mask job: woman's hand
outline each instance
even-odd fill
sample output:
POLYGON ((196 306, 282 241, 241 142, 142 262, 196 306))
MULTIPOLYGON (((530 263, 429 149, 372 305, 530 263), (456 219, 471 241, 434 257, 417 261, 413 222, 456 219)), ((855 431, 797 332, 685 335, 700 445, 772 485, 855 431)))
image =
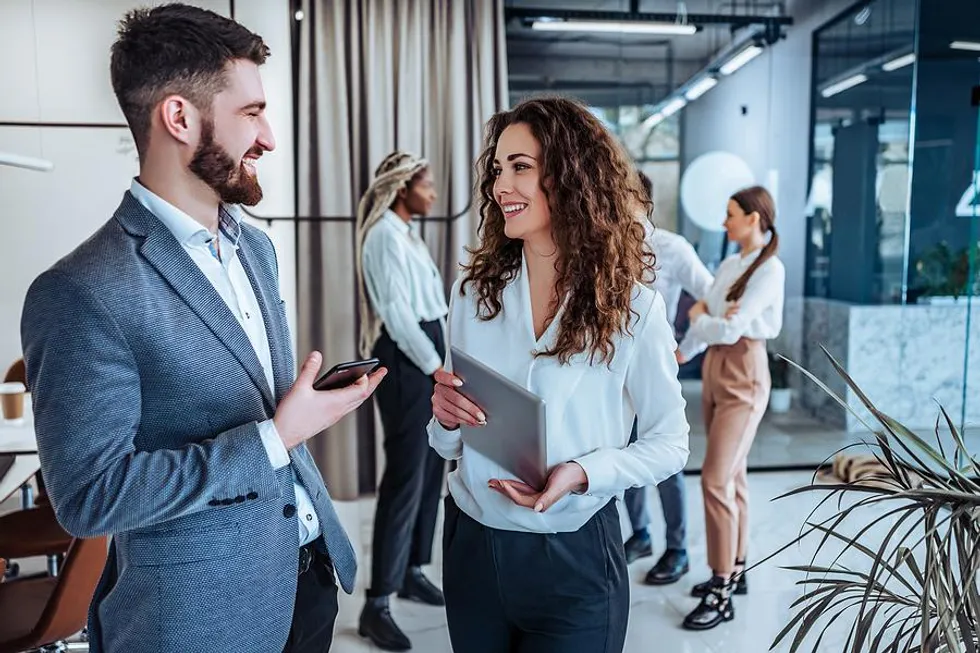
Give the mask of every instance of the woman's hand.
POLYGON ((462 424, 469 426, 482 426, 486 424, 486 416, 480 408, 458 392, 457 388, 462 386, 464 382, 449 372, 439 368, 434 374, 436 384, 432 398, 433 415, 446 430, 455 430, 462 424))
POLYGON ((730 304, 726 310, 725 319, 730 319, 739 313, 740 305, 738 301, 735 301, 730 304))
POLYGON ((521 481, 492 479, 488 482, 489 487, 504 495, 518 505, 532 509, 536 512, 544 512, 569 493, 575 491, 583 491, 587 489, 588 479, 584 469, 575 461, 563 463, 555 467, 550 474, 544 489, 540 491, 521 481))

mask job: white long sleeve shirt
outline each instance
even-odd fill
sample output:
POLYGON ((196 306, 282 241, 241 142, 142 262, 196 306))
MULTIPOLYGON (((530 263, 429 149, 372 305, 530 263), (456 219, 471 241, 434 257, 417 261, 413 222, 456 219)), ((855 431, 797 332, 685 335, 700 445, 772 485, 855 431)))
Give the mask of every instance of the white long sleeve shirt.
POLYGON ((667 319, 670 324, 674 323, 682 290, 687 292, 696 299, 700 299, 706 295, 713 281, 713 277, 703 263, 692 245, 682 236, 663 229, 655 229, 649 221, 645 221, 646 243, 655 255, 655 280, 651 287, 663 296, 666 308, 667 319))
POLYGON ((408 223, 389 210, 367 234, 363 247, 363 267, 366 287, 371 304, 398 348, 425 374, 432 375, 443 363, 432 342, 422 329, 419 323, 442 319, 448 312, 444 292, 443 280, 425 244, 408 223))
MULTIPOLYGON (((220 227, 214 236, 197 221, 143 186, 134 178, 129 192, 166 226, 222 298, 246 334, 260 362, 270 390, 275 388, 270 348, 263 318, 254 290, 237 255, 241 216, 236 206, 223 206, 220 227), (210 250, 213 238, 219 239, 221 257, 220 261, 210 250)), ((299 545, 305 545, 320 536, 320 523, 311 499, 301 484, 295 483, 294 488, 299 528, 299 545)), ((272 419, 258 423, 259 434, 273 468, 279 469, 290 464, 289 456, 272 419)))
MULTIPOLYGON (((563 308, 539 339, 535 340, 526 265, 521 271, 502 291, 503 310, 493 321, 479 321, 472 287, 464 297, 459 295, 460 280, 453 288, 446 340, 545 400, 547 432, 547 460, 549 468, 568 461, 578 461, 588 476, 587 492, 567 495, 542 514, 519 506, 487 486, 490 479, 514 479, 512 475, 462 442, 459 429, 449 431, 433 419, 429 426, 429 443, 443 458, 459 460, 458 469, 449 475, 448 488, 459 508, 479 523, 496 529, 543 533, 577 531, 612 498, 630 487, 654 485, 682 469, 688 457, 688 427, 674 353, 675 341, 667 322, 662 296, 637 283, 631 307, 639 316, 632 320, 632 333, 614 336, 615 353, 610 366, 603 363, 590 364, 587 351, 573 356, 569 364, 561 365, 555 357, 534 357, 533 352, 549 348, 554 343, 563 308), (628 444, 634 415, 638 416, 638 441, 628 444)), ((446 369, 452 369, 451 351, 447 356, 446 369)))
POLYGON ((689 360, 709 346, 735 344, 741 337, 766 341, 778 336, 782 328, 785 285, 785 268, 781 261, 775 256, 769 258, 753 273, 739 302, 739 311, 729 319, 724 316, 732 303, 725 301, 729 289, 758 256, 760 249, 744 257, 738 253, 726 258, 717 269, 714 283, 704 298, 708 312, 692 322, 679 348, 684 359, 689 360))

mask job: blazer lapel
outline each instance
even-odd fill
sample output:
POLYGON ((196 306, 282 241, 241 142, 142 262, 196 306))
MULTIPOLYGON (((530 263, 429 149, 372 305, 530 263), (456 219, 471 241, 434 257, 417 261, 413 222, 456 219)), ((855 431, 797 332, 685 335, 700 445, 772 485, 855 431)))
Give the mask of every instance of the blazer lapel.
POLYGON ((171 286, 242 365, 261 392, 270 410, 275 410, 275 403, 258 358, 246 334, 224 301, 210 282, 163 224, 159 222, 159 227, 148 233, 140 249, 142 255, 167 281, 171 286))
POLYGON ((274 291, 276 279, 268 274, 262 266, 256 265, 255 256, 251 246, 252 236, 243 227, 238 253, 240 260, 258 301, 263 318, 270 349, 275 387, 275 399, 282 397, 294 381, 290 378, 288 357, 292 356, 289 339, 277 338, 274 334, 288 332, 288 325, 281 321, 278 304, 279 304, 278 294, 274 291))

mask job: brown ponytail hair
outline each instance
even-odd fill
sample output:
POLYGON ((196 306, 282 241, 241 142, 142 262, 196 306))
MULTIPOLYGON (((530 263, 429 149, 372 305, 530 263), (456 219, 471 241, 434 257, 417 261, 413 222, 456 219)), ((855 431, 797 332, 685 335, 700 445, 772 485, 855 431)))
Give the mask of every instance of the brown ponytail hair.
POLYGON ((775 203, 770 193, 764 188, 760 186, 753 186, 736 192, 730 199, 736 202, 746 214, 758 213, 760 217, 759 225, 763 233, 770 233, 771 237, 758 256, 749 267, 736 281, 730 288, 725 300, 731 302, 737 301, 741 298, 752 275, 765 261, 776 254, 779 240, 775 227, 775 203))

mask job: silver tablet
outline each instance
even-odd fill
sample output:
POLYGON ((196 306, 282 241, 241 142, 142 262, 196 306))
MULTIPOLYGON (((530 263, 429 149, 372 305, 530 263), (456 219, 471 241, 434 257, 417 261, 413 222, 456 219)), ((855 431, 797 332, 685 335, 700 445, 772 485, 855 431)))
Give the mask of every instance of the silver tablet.
POLYGON ((496 463, 521 480, 537 489, 543 489, 547 478, 546 422, 544 400, 453 346, 451 350, 453 373, 465 383, 458 391, 482 408, 487 417, 487 425, 480 427, 461 426, 461 435, 464 443, 496 463))

